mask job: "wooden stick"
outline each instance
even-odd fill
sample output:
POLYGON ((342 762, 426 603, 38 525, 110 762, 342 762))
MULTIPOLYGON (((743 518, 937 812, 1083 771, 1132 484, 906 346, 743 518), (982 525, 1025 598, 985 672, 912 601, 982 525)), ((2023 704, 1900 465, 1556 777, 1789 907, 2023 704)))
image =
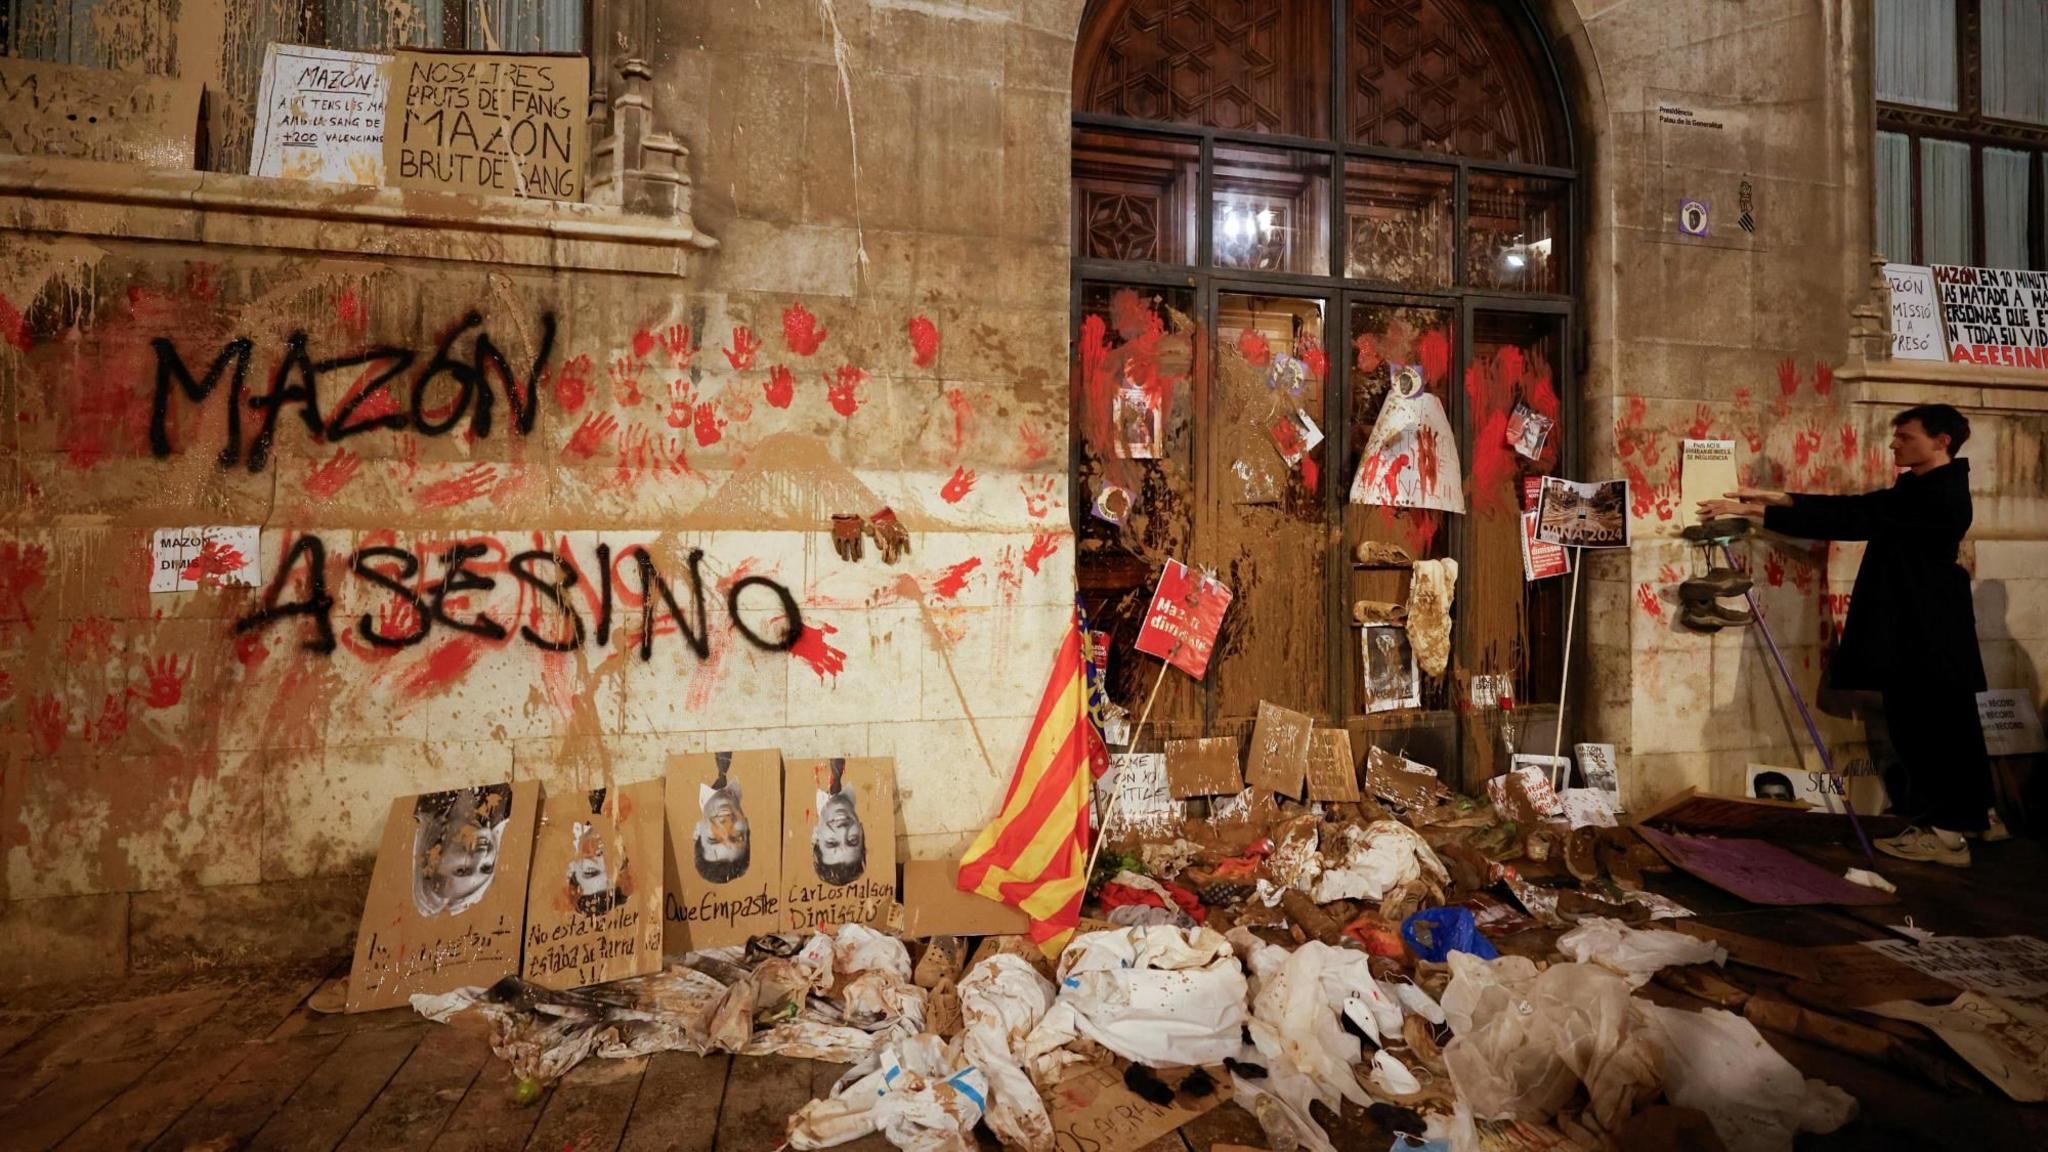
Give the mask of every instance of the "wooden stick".
MULTIPOLYGON (((1086 869, 1083 876, 1084 886, 1093 873, 1094 867, 1106 837, 1121 789, 1113 791, 1106 806, 1089 855, 1086 869)), ((1130 739, 1126 747, 1134 750, 1138 745, 1143 730, 1170 665, 1162 659, 1159 671, 1130 739)))
POLYGON ((1576 608, 1583 571, 1583 547, 1574 546, 1572 550, 1574 563, 1573 580, 1567 615, 1567 627, 1563 652, 1563 667, 1552 754, 1553 762, 1561 753, 1562 734, 1565 726, 1566 708, 1570 676, 1571 652, 1576 615, 1576 608))

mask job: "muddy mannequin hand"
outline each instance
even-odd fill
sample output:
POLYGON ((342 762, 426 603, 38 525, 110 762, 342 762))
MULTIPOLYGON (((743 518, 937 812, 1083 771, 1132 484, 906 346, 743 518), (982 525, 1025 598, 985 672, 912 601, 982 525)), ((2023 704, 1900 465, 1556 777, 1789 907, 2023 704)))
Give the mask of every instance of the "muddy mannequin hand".
POLYGON ((864 525, 861 516, 855 515, 835 514, 832 518, 832 534, 835 551, 842 560, 857 562, 862 558, 863 552, 862 538, 864 525))
POLYGON ((866 529, 880 551, 883 563, 893 565, 899 556, 910 551, 910 541, 906 530, 890 508, 885 508, 875 514, 866 529))
POLYGON ((1792 502, 1790 496, 1780 491, 1742 488, 1725 494, 1723 498, 1698 502, 1697 510, 1702 518, 1740 517, 1760 519, 1768 507, 1789 507, 1792 502))

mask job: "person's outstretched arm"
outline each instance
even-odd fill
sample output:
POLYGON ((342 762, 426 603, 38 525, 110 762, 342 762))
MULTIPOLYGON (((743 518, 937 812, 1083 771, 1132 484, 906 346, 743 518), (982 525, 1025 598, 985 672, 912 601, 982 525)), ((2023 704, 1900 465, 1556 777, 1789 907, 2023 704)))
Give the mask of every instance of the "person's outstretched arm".
POLYGON ((1736 516, 1759 520, 1766 529, 1783 535, 1816 540, 1858 541, 1870 539, 1884 519, 1892 490, 1885 489, 1849 496, 1823 495, 1743 488, 1726 494, 1723 499, 1700 502, 1701 515, 1711 518, 1736 516))

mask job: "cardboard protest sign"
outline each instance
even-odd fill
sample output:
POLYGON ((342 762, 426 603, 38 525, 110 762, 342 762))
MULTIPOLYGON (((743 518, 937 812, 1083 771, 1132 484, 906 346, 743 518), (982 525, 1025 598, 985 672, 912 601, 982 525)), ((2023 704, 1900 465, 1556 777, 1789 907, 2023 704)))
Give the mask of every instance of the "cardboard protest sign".
POLYGON ((1234 795, 1244 788, 1239 765, 1239 741, 1232 736, 1187 740, 1172 740, 1165 743, 1166 769, 1170 795, 1176 799, 1220 795, 1234 795))
POLYGON ((1113 799, 1115 807, 1101 833, 1106 841, 1170 834, 1179 827, 1181 819, 1180 804, 1170 796, 1165 766, 1166 756, 1161 753, 1128 753, 1110 755, 1111 770, 1106 778, 1107 788, 1098 787, 1098 804, 1104 812, 1113 799))
POLYGON ((1920 1023, 1939 1035, 1952 1049, 2018 1103, 2048 1102, 2048 1007, 1969 992, 1947 1005, 1929 1006, 1906 999, 1871 1005, 1867 1010, 1883 1016, 1920 1023))
POLYGON ((385 109, 392 59, 389 55, 274 43, 267 45, 248 170, 258 176, 376 186, 383 183, 385 109))
POLYGON ((1949 347, 1942 325, 1940 304, 1931 267, 1888 263, 1883 268, 1889 291, 1893 359, 1947 360, 1949 347))
POLYGON ((1029 930, 1029 918, 1022 910, 958 889, 959 861, 909 860, 903 863, 902 903, 905 909, 905 922, 900 935, 914 939, 945 935, 966 936, 1020 934, 1029 930))
POLYGON ((1556 477, 1545 477, 1539 498, 1538 517, 1538 539, 1572 547, 1601 548, 1627 548, 1630 540, 1628 481, 1624 479, 1589 483, 1569 482, 1556 477))
POLYGON ((1977 694, 1980 722, 1984 731, 1988 754, 1995 756, 2030 755, 2048 750, 2048 739, 2044 739, 2043 728, 2030 694, 2024 690, 1996 689, 1977 694))
POLYGON ((784 772, 782 859, 782 927, 786 930, 871 921, 896 895, 894 759, 887 758, 834 758, 789 761, 784 772))
POLYGON ((1301 797, 1308 764, 1312 719, 1308 716, 1261 700, 1247 757, 1246 780, 1249 785, 1281 795, 1297 798, 1301 797))
POLYGON ((194 168, 203 83, 199 80, 142 75, 127 71, 0 57, 0 152, 177 169, 194 168))
POLYGON ((1194 572, 1178 561, 1166 561, 1135 645, 1138 651, 1161 658, 1200 681, 1203 677, 1226 611, 1232 600, 1232 591, 1215 578, 1194 572))
POLYGON ((543 797, 528 891, 523 972, 525 980, 545 988, 570 989, 656 972, 662 965, 663 944, 664 786, 658 779, 616 787, 550 793, 543 797))
POLYGON ((2033 998, 2048 994, 2048 943, 2030 936, 2015 936, 1993 938, 1935 937, 1923 941, 1885 940, 1863 941, 1861 945, 1925 974, 1970 991, 2015 998, 2033 998))
POLYGON ((406 1005, 413 994, 434 994, 471 986, 487 986, 519 972, 529 870, 540 803, 540 784, 523 780, 398 798, 391 804, 359 931, 345 1006, 352 1013, 406 1005))
POLYGON ((1581 743, 1573 745, 1581 781, 1585 787, 1603 790, 1611 796, 1613 809, 1621 812, 1614 744, 1581 743))
POLYGON ((1685 439, 1682 444, 1679 518, 1676 526, 1682 528, 1700 523, 1696 505, 1702 501, 1719 499, 1739 487, 1734 440, 1685 439))
POLYGON ((398 187, 571 201, 585 198, 589 59, 581 55, 525 55, 400 49, 394 54, 383 145, 387 182, 398 187))
MULTIPOLYGON (((1082 1149, 1103 1152, 1137 1152, 1219 1106, 1228 1097, 1222 1086, 1194 1100, 1173 1099, 1164 1105, 1152 1104, 1125 1087, 1121 1074, 1102 1064, 1085 1064, 1054 1086, 1045 1100, 1054 1128, 1054 1146, 1060 1149, 1082 1149)), ((1209 1071, 1212 1082, 1219 1086, 1230 1084, 1228 1070, 1216 1068, 1209 1071)))
POLYGON ((1368 790, 1378 798, 1407 808, 1430 807, 1449 799, 1450 792, 1433 770, 1380 747, 1369 747, 1366 761, 1368 790))
POLYGON ((749 937, 779 930, 782 887, 783 784, 781 754, 775 750, 680 754, 669 759, 666 774, 667 849, 665 853, 667 896, 664 907, 665 951, 673 954, 745 942, 749 937), (763 832, 758 842, 751 834, 757 820, 763 832))
POLYGON ((156 529, 151 536, 151 593, 192 591, 203 587, 233 585, 252 587, 261 586, 260 543, 261 529, 257 526, 213 526, 203 527, 156 529))
POLYGON ((1354 802, 1361 798, 1358 782, 1357 767, 1352 754, 1348 730, 1342 728, 1312 729, 1306 783, 1309 801, 1354 802))

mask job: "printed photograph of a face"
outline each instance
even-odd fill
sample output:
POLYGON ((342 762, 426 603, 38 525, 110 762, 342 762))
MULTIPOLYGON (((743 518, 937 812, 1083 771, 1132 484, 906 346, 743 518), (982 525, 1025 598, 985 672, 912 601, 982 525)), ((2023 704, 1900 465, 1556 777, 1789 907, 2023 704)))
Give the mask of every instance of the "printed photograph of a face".
POLYGON ((630 871, 623 844, 616 845, 608 855, 605 832, 594 818, 602 815, 606 797, 606 789, 594 789, 587 794, 592 821, 578 821, 572 826, 571 855, 567 870, 567 882, 570 895, 578 914, 601 916, 626 903, 631 894, 628 878, 630 871))
POLYGON ((861 876, 866 866, 866 835, 854 793, 844 787, 845 759, 830 759, 830 787, 816 795, 818 820, 811 837, 814 868, 819 879, 831 885, 850 885, 861 876))
POLYGON ((726 883, 743 877, 751 865, 751 831, 739 783, 729 777, 733 752, 716 752, 717 776, 713 783, 698 785, 700 815, 692 835, 694 864, 697 874, 708 883, 726 883))
POLYGON ((414 805, 413 896, 415 909, 422 917, 455 916, 469 909, 483 899, 495 878, 499 852, 507 824, 512 816, 512 791, 508 784, 492 785, 421 795, 414 805))

